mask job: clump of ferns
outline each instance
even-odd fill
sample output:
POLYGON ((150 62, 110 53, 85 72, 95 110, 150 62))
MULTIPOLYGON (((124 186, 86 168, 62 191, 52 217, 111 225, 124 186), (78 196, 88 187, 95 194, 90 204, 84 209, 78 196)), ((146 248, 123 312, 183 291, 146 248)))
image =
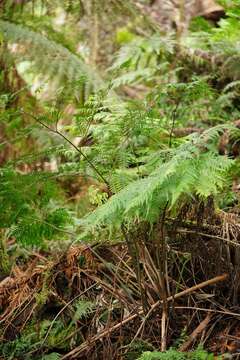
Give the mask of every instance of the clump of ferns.
POLYGON ((159 151, 151 155, 151 165, 147 163, 149 173, 142 178, 133 181, 113 196, 103 205, 87 216, 83 221, 88 229, 92 229, 103 226, 118 227, 122 224, 141 220, 153 223, 158 219, 161 212, 166 206, 172 212, 176 212, 180 201, 191 201, 191 197, 196 194, 201 198, 206 199, 211 195, 218 194, 225 185, 227 174, 233 164, 233 160, 223 156, 219 156, 217 152, 217 140, 226 126, 218 126, 205 131, 200 135, 196 134, 190 135, 185 143, 173 149, 169 149, 167 159, 163 160, 159 151))

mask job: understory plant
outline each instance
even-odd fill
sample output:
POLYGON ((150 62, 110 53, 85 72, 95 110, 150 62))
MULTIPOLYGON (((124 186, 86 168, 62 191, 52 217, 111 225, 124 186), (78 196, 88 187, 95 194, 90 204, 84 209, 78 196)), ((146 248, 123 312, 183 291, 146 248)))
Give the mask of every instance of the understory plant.
MULTIPOLYGON (((163 353, 161 352, 145 352, 137 359, 140 360, 184 360, 188 359, 197 360, 202 360, 225 359, 221 356, 214 356, 214 354, 208 353, 200 348, 195 351, 187 353, 182 353, 175 350, 171 349, 163 353)), ((227 358, 227 354, 226 357, 224 357, 227 358)))
MULTIPOLYGON (((216 26, 196 18, 187 33, 170 32, 165 35, 159 24, 144 12, 144 8, 151 5, 148 1, 103 0, 71 1, 3 1, 0 5, 0 151, 0 277, 7 281, 18 267, 26 265, 24 249, 48 251, 70 245, 93 244, 89 262, 102 261, 101 265, 85 270, 84 265, 85 257, 69 256, 63 265, 71 264, 76 273, 71 274, 69 282, 59 283, 70 292, 78 272, 78 292, 89 290, 89 279, 97 284, 95 296, 103 312, 103 325, 92 319, 92 343, 97 342, 112 331, 130 318, 140 318, 141 323, 135 331, 135 340, 141 337, 151 316, 159 320, 157 345, 162 352, 143 352, 139 360, 196 359, 210 359, 214 356, 202 350, 186 354, 172 350, 166 351, 169 345, 170 302, 187 288, 191 288, 207 280, 202 268, 189 277, 189 268, 193 267, 192 253, 197 253, 205 238, 221 241, 230 246, 238 244, 238 217, 239 143, 240 88, 239 77, 239 0, 222 2, 227 15, 216 26), (101 251, 94 253, 96 245, 107 241, 119 247, 118 265, 102 260, 101 251), (188 234, 191 238, 193 249, 185 249, 188 234), (122 245, 130 257, 122 261, 122 245), (110 319, 106 314, 112 307, 115 311, 110 319), (227 215, 225 209, 234 209, 234 214, 227 215), (79 281, 88 278, 84 285, 79 281)), ((31 324, 24 320, 23 333, 0 347, 4 357, 30 357, 43 351, 43 359, 60 358, 59 352, 72 352, 72 346, 88 348, 87 340, 80 330, 83 318, 95 312, 93 302, 83 301, 73 305, 71 316, 41 320, 38 327, 36 317, 31 324)), ((220 246, 214 248, 221 261, 228 261, 233 281, 239 272, 236 249, 220 246)), ((237 299, 239 289, 234 285, 224 300, 237 299)), ((61 309, 68 309, 69 303, 60 295, 61 309)), ((206 299, 216 295, 210 286, 206 299)), ((121 351, 127 351, 123 341, 121 351)), ((198 258, 207 258, 206 252, 198 258)), ((54 296, 59 300, 59 294, 55 292, 54 296)))

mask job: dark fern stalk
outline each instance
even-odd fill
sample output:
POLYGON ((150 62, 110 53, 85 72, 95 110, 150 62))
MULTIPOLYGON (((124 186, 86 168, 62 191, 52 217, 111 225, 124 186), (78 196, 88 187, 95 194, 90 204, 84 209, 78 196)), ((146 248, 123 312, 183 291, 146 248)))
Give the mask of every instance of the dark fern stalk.
POLYGON ((107 186, 109 190, 109 192, 111 192, 110 187, 108 182, 105 178, 99 171, 96 167, 87 156, 83 153, 81 149, 76 146, 73 142, 57 129, 57 125, 56 123, 56 128, 54 129, 49 126, 41 121, 39 118, 32 114, 24 111, 21 112, 32 117, 38 123, 49 131, 61 137, 75 149, 84 159, 90 166, 95 172, 103 181, 107 186))
POLYGON ((163 302, 162 319, 161 328, 162 326, 161 337, 161 351, 166 351, 167 347, 167 331, 168 313, 168 309, 167 296, 168 298, 167 289, 167 279, 168 275, 167 258, 167 246, 165 232, 165 226, 166 212, 168 208, 169 204, 167 202, 163 210, 160 225, 161 250, 160 274, 160 276, 162 284, 162 292, 163 296, 162 300, 163 302))
POLYGON ((169 138, 169 148, 173 147, 172 146, 172 139, 173 135, 176 122, 177 118, 177 114, 178 108, 180 104, 180 102, 178 102, 174 109, 173 109, 171 118, 172 122, 169 138))
POLYGON ((130 254, 132 259, 139 288, 140 288, 141 300, 144 313, 146 315, 149 307, 145 291, 142 285, 142 277, 140 263, 139 248, 139 244, 134 238, 134 236, 131 237, 128 232, 124 224, 122 224, 121 227, 122 232, 128 248, 130 254))

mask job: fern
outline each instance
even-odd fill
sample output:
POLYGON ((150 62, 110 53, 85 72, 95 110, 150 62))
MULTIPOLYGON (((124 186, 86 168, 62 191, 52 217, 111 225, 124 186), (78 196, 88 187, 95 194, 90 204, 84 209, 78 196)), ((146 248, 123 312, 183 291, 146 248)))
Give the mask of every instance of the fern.
POLYGON ((113 89, 123 85, 135 85, 139 83, 150 84, 160 82, 159 78, 165 78, 167 73, 171 74, 170 62, 174 53, 174 40, 171 38, 166 39, 157 34, 147 39, 138 37, 139 38, 134 39, 128 44, 122 47, 117 55, 114 63, 110 69, 114 74, 118 74, 112 82, 113 89), (129 71, 126 73, 126 68, 129 71))
POLYGON ((131 169, 123 170, 120 169, 111 175, 110 180, 110 185, 112 193, 116 193, 120 191, 124 188, 134 180, 138 177, 138 176, 135 169, 134 168, 132 172, 131 169))
POLYGON ((200 147, 206 146, 206 141, 213 141, 219 132, 219 127, 205 132, 199 138, 195 136, 190 137, 188 141, 171 152, 171 159, 158 165, 147 177, 133 181, 110 199, 108 202, 97 209, 84 220, 84 223, 91 228, 97 227, 106 224, 110 226, 113 224, 118 226, 125 221, 127 222, 139 219, 154 222, 158 217, 162 209, 169 203, 170 208, 174 208, 180 198, 196 194, 203 198, 207 198, 211 194, 217 194, 224 185, 226 173, 232 165, 232 160, 219 156, 213 152, 204 153, 200 147))
POLYGON ((55 352, 52 353, 47 355, 42 356, 41 359, 42 360, 59 360, 61 359, 61 355, 55 352))
POLYGON ((75 322, 86 317, 90 314, 91 314, 95 306, 93 302, 85 300, 80 300, 75 303, 75 312, 73 317, 73 321, 75 322))
POLYGON ((103 83, 95 72, 86 65, 80 57, 72 53, 67 49, 61 45, 48 39, 44 36, 20 25, 0 20, 0 30, 3 40, 7 42, 11 56, 18 62, 29 61, 31 66, 30 70, 33 70, 37 73, 42 75, 47 81, 50 79, 56 81, 56 88, 60 85, 64 84, 65 88, 70 85, 75 86, 79 91, 82 87, 83 95, 87 98, 91 91, 100 87, 103 86, 103 83))
POLYGON ((216 358, 222 359, 220 358, 222 357, 215 357, 213 353, 208 353, 200 348, 195 351, 191 353, 182 353, 177 351, 173 349, 171 349, 165 352, 156 352, 158 351, 152 352, 145 352, 137 359, 140 360, 185 360, 189 359, 196 360, 212 360, 216 358))
POLYGON ((70 344, 66 339, 72 332, 76 331, 78 324, 77 325, 78 320, 82 320, 92 313, 94 305, 91 301, 85 300, 75 301, 73 306, 74 312, 73 317, 66 322, 58 319, 52 322, 48 319, 44 319, 37 323, 31 323, 24 329, 19 337, 14 340, 7 343, 2 343, 0 346, 0 351, 4 358, 8 359, 28 357, 28 353, 34 353, 34 358, 41 359, 56 360, 60 358, 58 353, 50 351, 65 349, 70 349, 70 344), (44 357, 39 357, 39 350, 43 350, 46 352, 51 352, 47 355, 42 356, 44 357))
POLYGON ((192 59, 198 63, 202 61, 213 65, 215 72, 218 71, 219 77, 227 79, 239 80, 240 76, 239 60, 240 56, 239 47, 239 37, 240 33, 239 18, 239 1, 233 1, 230 9, 227 5, 227 19, 221 19, 217 28, 205 29, 200 32, 194 32, 188 36, 188 38, 185 42, 185 46, 182 48, 184 53, 184 48, 188 47, 187 56, 193 56, 192 59))
POLYGON ((175 350, 168 350, 168 351, 164 353, 156 352, 158 351, 152 352, 144 352, 139 359, 140 360, 179 360, 185 360, 186 358, 186 356, 182 353, 178 352, 175 350))
POLYGON ((67 232, 67 228, 71 223, 70 212, 65 208, 59 206, 57 200, 60 194, 56 184, 50 180, 44 182, 44 176, 37 173, 22 175, 11 169, 6 168, 1 170, 0 177, 0 200, 2 205, 0 214, 1 228, 7 230, 7 237, 16 237, 16 240, 26 245, 35 245, 42 246, 45 240, 51 239, 61 233, 67 232))

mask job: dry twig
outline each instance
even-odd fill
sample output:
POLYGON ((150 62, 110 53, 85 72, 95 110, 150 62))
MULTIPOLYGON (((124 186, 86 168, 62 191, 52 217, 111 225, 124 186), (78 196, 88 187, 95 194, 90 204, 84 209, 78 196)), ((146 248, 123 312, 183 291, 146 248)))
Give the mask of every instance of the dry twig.
MULTIPOLYGON (((114 331, 120 328, 131 321, 144 314, 144 311, 141 307, 138 312, 128 316, 121 321, 110 328, 106 328, 102 331, 90 339, 74 349, 62 357, 62 360, 71 359, 75 359, 97 341, 102 339, 114 331)), ((215 284, 222 281, 226 280, 229 274, 224 274, 219 276, 218 276, 211 279, 203 282, 180 292, 174 296, 171 296, 166 299, 167 303, 171 301, 189 294, 195 291, 203 288, 207 286, 215 284)), ((154 304, 151 307, 149 311, 144 320, 145 321, 150 315, 158 306, 162 305, 163 301, 159 300, 154 304)))

